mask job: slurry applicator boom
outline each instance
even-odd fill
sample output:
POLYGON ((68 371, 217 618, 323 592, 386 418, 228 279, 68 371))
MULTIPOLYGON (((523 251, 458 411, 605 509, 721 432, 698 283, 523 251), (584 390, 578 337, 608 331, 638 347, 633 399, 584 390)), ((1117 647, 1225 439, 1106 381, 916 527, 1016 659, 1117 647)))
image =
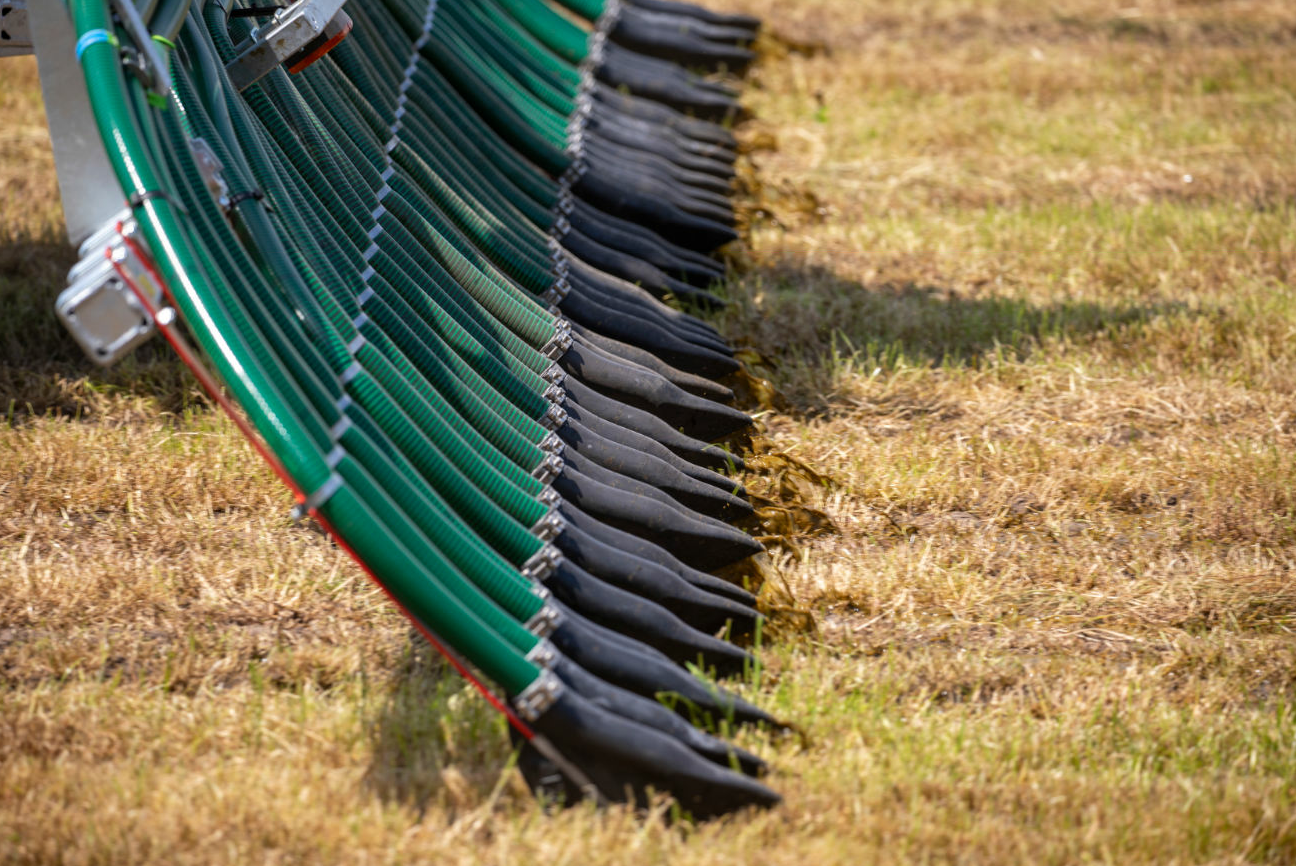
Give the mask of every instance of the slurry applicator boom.
POLYGON ((721 123, 739 114, 735 87, 721 78, 748 65, 759 22, 664 0, 525 0, 304 0, 273 6, 235 0, 71 0, 70 4, 8 2, 26 25, 6 51, 33 46, 40 64, 70 235, 83 254, 57 312, 93 361, 110 364, 159 331, 295 494, 297 517, 312 516, 508 720, 525 778, 545 797, 646 803, 655 790, 699 819, 780 800, 760 780, 766 763, 717 735, 735 725, 778 725, 769 715, 712 681, 751 669, 753 655, 729 641, 760 628, 753 595, 712 573, 763 550, 738 524, 753 513, 742 484, 728 475, 743 462, 714 443, 751 425, 722 379, 740 368, 730 345, 708 322, 668 302, 717 307, 723 268, 713 252, 736 237, 731 197, 737 143, 721 123))

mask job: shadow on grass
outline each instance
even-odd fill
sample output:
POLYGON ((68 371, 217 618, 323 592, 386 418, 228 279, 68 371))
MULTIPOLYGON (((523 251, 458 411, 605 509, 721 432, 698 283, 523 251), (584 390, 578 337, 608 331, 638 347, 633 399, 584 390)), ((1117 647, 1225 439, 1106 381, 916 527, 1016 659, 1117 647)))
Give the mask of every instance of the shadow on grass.
POLYGON ((155 339, 112 368, 101 368, 88 360, 54 314, 55 299, 66 285, 66 274, 76 260, 76 252, 64 241, 53 238, 20 239, 0 241, 0 414, 12 424, 25 418, 51 415, 82 418, 95 418, 107 398, 125 396, 150 400, 163 411, 177 413, 203 401, 195 382, 163 341, 155 339))
POLYGON ((366 784, 384 801, 409 806, 421 814, 433 806, 467 810, 486 802, 510 769, 511 753, 502 717, 419 635, 412 633, 406 658, 382 685, 382 703, 369 723, 374 756, 365 776, 366 784))
POLYGON ((1155 317, 1186 313, 1185 305, 1151 300, 1141 303, 1105 304, 1087 300, 1062 299, 1042 305, 1023 298, 996 293, 998 286, 966 293, 919 282, 860 283, 819 265, 798 266, 786 262, 745 273, 729 293, 739 301, 726 317, 729 336, 759 352, 774 370, 776 384, 789 389, 794 403, 814 406, 813 392, 849 366, 868 374, 872 369, 890 370, 902 365, 979 368, 992 359, 1024 360, 1046 343, 1130 338, 1155 317))

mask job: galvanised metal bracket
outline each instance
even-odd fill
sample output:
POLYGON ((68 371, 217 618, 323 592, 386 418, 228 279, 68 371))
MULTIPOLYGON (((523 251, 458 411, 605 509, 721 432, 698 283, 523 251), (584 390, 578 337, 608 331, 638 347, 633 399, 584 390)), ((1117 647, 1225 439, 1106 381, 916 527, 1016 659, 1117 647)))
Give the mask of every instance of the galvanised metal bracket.
MULTIPOLYGON (((21 0, 0 0, 0 13, 7 7, 11 10, 0 19, 6 22, 23 21, 29 52, 34 46, 69 240, 77 247, 118 215, 127 204, 108 159, 90 106, 83 74, 75 54, 76 36, 66 4, 57 0, 38 0, 28 3, 21 0)), ((19 38, 18 33, 12 33, 11 44, 19 38)))
POLYGON ((24 55, 34 53, 34 45, 30 30, 27 6, 27 0, 0 0, 0 57, 24 55))
POLYGON ((136 252, 145 246, 130 210, 123 210, 81 245, 81 258, 69 274, 69 286, 60 294, 55 306, 58 317, 90 358, 102 366, 112 365, 155 333, 155 323, 146 308, 126 281, 131 281, 155 309, 162 304, 162 287, 156 284, 145 261, 136 252))
POLYGON ((295 73, 309 65, 341 41, 351 29, 352 21, 342 10, 345 0, 299 0, 275 11, 271 21, 255 29, 250 38, 236 46, 237 56, 227 64, 226 69, 234 86, 241 92, 280 65, 295 73))

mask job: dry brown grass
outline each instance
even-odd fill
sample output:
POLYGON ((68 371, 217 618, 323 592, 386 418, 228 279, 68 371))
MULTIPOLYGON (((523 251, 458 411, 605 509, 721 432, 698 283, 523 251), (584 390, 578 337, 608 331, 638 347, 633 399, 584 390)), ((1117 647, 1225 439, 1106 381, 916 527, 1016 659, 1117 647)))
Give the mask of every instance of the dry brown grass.
POLYGON ((404 624, 323 538, 286 520, 288 499, 161 351, 103 375, 80 362, 47 313, 66 265, 31 69, 6 62, 5 116, 22 118, 0 132, 1 395, 14 420, 0 432, 0 855, 15 862, 857 863, 862 862, 1291 862, 1296 860, 1296 403, 1296 320, 1293 143, 1296 121, 1296 6, 1275 0, 1125 2, 998 0, 714 0, 761 14, 798 49, 756 69, 749 101, 762 120, 745 129, 765 185, 728 332, 758 348, 784 401, 762 418, 772 443, 830 476, 831 486, 799 485, 841 530, 775 554, 772 599, 814 612, 817 631, 775 641, 747 693, 806 727, 806 741, 746 740, 773 760, 783 808, 685 830, 616 810, 544 816, 516 785, 499 722, 424 656, 404 624))

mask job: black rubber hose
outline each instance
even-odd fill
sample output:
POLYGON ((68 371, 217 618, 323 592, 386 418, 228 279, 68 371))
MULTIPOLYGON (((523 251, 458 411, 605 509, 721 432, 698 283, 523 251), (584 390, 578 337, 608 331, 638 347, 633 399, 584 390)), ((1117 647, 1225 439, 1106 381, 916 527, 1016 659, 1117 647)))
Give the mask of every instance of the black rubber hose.
POLYGON ((686 514, 695 513, 717 520, 740 520, 752 514, 751 505, 737 497, 688 476, 661 461, 649 459, 635 461, 632 454, 620 453, 628 450, 606 440, 594 446, 591 438, 585 440, 586 446, 568 441, 573 446, 564 452, 564 461, 583 476, 611 487, 656 500, 686 514))
POLYGON ((730 81, 705 76, 681 67, 668 61, 664 61, 634 52, 612 43, 604 43, 603 61, 613 58, 644 76, 682 81, 687 87, 696 88, 737 100, 741 94, 741 88, 730 81))
POLYGON ((751 29, 705 21, 690 15, 671 12, 653 11, 632 6, 629 15, 642 21, 662 28, 670 32, 693 35, 710 42, 721 43, 729 45, 742 45, 750 42, 753 37, 751 29))
MULTIPOLYGON (((719 485, 733 484, 731 480, 710 471, 746 467, 740 457, 675 429, 658 417, 604 395, 586 386, 577 379, 568 379, 565 384, 567 394, 563 406, 568 413, 599 434, 625 444, 638 443, 646 448, 650 442, 685 461, 685 465, 671 463, 686 473, 704 480, 711 478, 719 485), (638 436, 628 438, 617 435, 616 429, 608 429, 607 424, 638 436), (690 471, 688 464, 696 465, 698 472, 690 471)), ((654 447, 653 452, 665 459, 665 455, 654 447)))
POLYGON ((584 384, 629 405, 641 408, 655 415, 671 426, 699 439, 714 441, 750 427, 751 419, 746 414, 725 405, 691 395, 651 371, 591 353, 574 343, 559 360, 559 364, 569 375, 578 379, 584 384))
POLYGON ((700 148, 696 146, 682 146, 659 130, 650 136, 646 132, 652 128, 650 122, 621 117, 608 117, 606 112, 587 121, 586 132, 587 139, 603 140, 650 154, 667 161, 676 169, 690 172, 680 177, 684 181, 724 196, 733 195, 737 170, 732 155, 725 151, 713 152, 713 148, 700 148))
POLYGON ((548 667, 564 683, 593 704, 620 717, 654 729, 675 738, 700 756, 720 766, 732 769, 735 765, 745 775, 756 777, 764 775, 768 769, 767 764, 755 755, 696 728, 658 702, 605 682, 565 656, 559 655, 548 667))
MULTIPOLYGON (((662 304, 657 295, 640 285, 594 267, 574 254, 568 261, 568 279, 572 286, 590 290, 588 296, 590 300, 608 308, 622 312, 636 321, 650 322, 678 339, 726 356, 732 356, 733 351, 728 342, 713 329, 691 315, 662 304)), ((704 294, 698 290, 686 287, 689 293, 704 294)))
MULTIPOLYGON (((728 359, 733 359, 734 351, 726 341, 693 324, 667 307, 641 287, 606 272, 591 268, 578 258, 569 262, 568 282, 573 291, 580 292, 585 299, 636 323, 651 324, 698 350, 728 359)), ((701 297, 707 293, 688 288, 689 292, 701 297)))
POLYGON ((668 203, 686 214, 732 228, 734 219, 732 207, 727 202, 722 206, 682 186, 673 178, 634 163, 628 154, 607 154, 592 146, 586 149, 586 162, 588 170, 581 180, 596 177, 618 186, 624 194, 668 203))
POLYGON ((557 433, 569 447, 564 453, 564 459, 584 475, 605 483, 611 483, 598 473, 610 473, 618 479, 614 487, 624 482, 619 480, 623 477, 655 490, 655 497, 666 497, 670 504, 697 511, 712 518, 734 520, 743 519, 751 514, 752 506, 735 492, 730 492, 686 474, 660 458, 619 444, 596 434, 569 418, 557 433))
POLYGON ((561 622, 548 639, 567 656, 604 681, 640 695, 656 699, 661 696, 674 698, 673 707, 677 714, 712 728, 725 720, 737 725, 758 725, 781 727, 775 719, 754 705, 714 684, 703 682, 656 649, 591 621, 554 598, 549 602, 561 613, 561 622))
MULTIPOLYGON (((746 467, 740 457, 713 445, 685 436, 657 417, 588 389, 578 381, 570 379, 564 382, 570 398, 562 402, 569 420, 579 429, 584 428, 601 437, 633 451, 641 451, 696 479, 740 498, 745 497, 746 492, 740 482, 722 472, 736 472, 746 467), (702 455, 696 462, 689 456, 681 456, 670 447, 702 455), (599 414, 603 411, 627 421, 625 425, 599 414), (658 427, 669 429, 673 436, 660 437, 658 427), (675 444, 667 448, 667 442, 675 444)), ((606 456, 614 456, 610 450, 606 456)))
POLYGON ((736 71, 744 70, 755 58, 755 52, 735 45, 711 40, 695 31, 667 25, 643 15, 636 15, 633 10, 625 10, 609 35, 612 41, 624 47, 649 56, 669 60, 688 67, 717 68, 723 66, 736 71))
MULTIPOLYGON (((614 563, 608 549, 598 549, 598 542, 577 532, 571 538, 555 545, 559 551, 574 550, 581 556, 570 561, 583 573, 610 585, 660 605, 691 627, 707 634, 714 634, 729 625, 733 635, 745 637, 752 634, 760 617, 758 611, 750 605, 697 586, 668 570, 642 559, 621 554, 614 563), (586 568, 587 564, 595 565, 595 569, 586 568)), ((568 526, 560 536, 560 540, 573 530, 568 526)))
MULTIPOLYGON (((682 473, 740 498, 745 497, 746 491, 737 480, 682 457, 660 442, 635 430, 607 420, 569 400, 565 400, 562 404, 567 413, 567 421, 578 434, 587 430, 599 437, 633 451, 641 451, 663 461, 682 473)), ((728 454, 722 450, 677 434, 680 438, 706 449, 707 456, 719 460, 728 454)), ((734 456, 733 472, 743 467, 741 458, 734 456)), ((625 406, 627 413, 632 411, 649 418, 654 417, 625 406)), ((568 381, 566 386, 580 388, 579 383, 568 381)), ((621 452, 609 451, 606 456, 610 458, 621 452)), ((560 426, 558 433, 565 439, 567 435, 560 426)), ((590 447, 597 447, 598 439, 592 439, 590 447)), ((717 468, 726 469, 730 468, 722 464, 717 468)))
POLYGON ((574 525, 568 525, 554 540, 555 547, 577 565, 594 576, 613 582, 626 580, 674 586, 674 581, 681 581, 702 591, 733 601, 746 608, 754 607, 757 599, 749 592, 710 575, 703 575, 705 583, 687 579, 666 567, 605 543, 574 525))
POLYGON ((631 220, 640 221, 668 240, 691 249, 709 252, 737 239, 738 235, 730 225, 692 215, 670 202, 657 197, 658 191, 642 192, 629 185, 621 185, 616 181, 591 172, 584 175, 572 188, 573 194, 600 208, 631 220))
POLYGON ((711 521, 700 515, 690 516, 656 500, 634 494, 623 488, 617 489, 582 475, 569 466, 553 481, 553 487, 570 505, 611 526, 659 545, 684 562, 704 570, 713 570, 736 562, 763 551, 759 542, 742 532, 718 521, 711 521))
POLYGON ((732 183, 737 174, 735 152, 713 144, 696 142, 658 125, 653 121, 627 116, 608 109, 592 110, 584 128, 586 136, 604 140, 666 160, 673 168, 688 170, 704 176, 699 179, 684 175, 685 180, 702 184, 719 193, 732 193, 732 183))
POLYGON ((578 324, 568 323, 574 338, 585 344, 592 345, 615 357, 635 363, 653 370, 685 390, 696 395, 721 402, 731 402, 735 396, 731 389, 710 379, 681 371, 644 349, 620 342, 592 331, 578 324))
POLYGON ((696 146, 679 146, 669 131, 653 128, 651 123, 634 118, 620 117, 605 110, 586 121, 583 135, 587 153, 591 143, 600 143, 612 148, 622 148, 627 157, 633 158, 657 171, 666 171, 675 179, 691 188, 701 189, 726 198, 735 192, 732 183, 737 175, 736 161, 729 152, 719 152, 712 155, 696 152, 696 146))
POLYGON ((613 43, 606 43, 602 63, 595 73, 598 80, 644 99, 648 99, 668 106, 683 113, 706 117, 714 122, 739 105, 740 91, 722 82, 706 78, 672 63, 633 52, 613 43))
POLYGON ((643 539, 603 523, 564 503, 557 506, 557 513, 572 526, 598 541, 667 568, 697 586, 722 595, 724 590, 715 584, 719 579, 683 562, 661 547, 643 539))
MULTIPOLYGON (((611 713, 582 698, 573 688, 566 688, 545 712, 530 723, 534 731, 546 737, 560 753, 577 764, 605 799, 612 802, 630 802, 641 809, 650 806, 652 791, 668 792, 689 815, 701 821, 753 807, 770 808, 781 802, 779 795, 753 779, 711 763, 669 735, 611 713)), ((528 742, 520 747, 519 768, 529 783, 540 790, 558 793, 560 801, 571 804, 581 799, 581 791, 535 750, 528 742), (561 779, 556 787, 546 780, 561 779)))
POLYGON ((736 162, 738 154, 735 150, 715 142, 695 139, 662 125, 658 120, 630 115, 595 101, 585 128, 602 131, 606 129, 619 136, 640 136, 655 148, 665 147, 685 165, 730 181, 737 176, 736 162))
POLYGON ((594 622, 655 648, 678 664, 697 663, 723 677, 738 675, 755 662, 752 656, 734 645, 693 628, 661 605, 593 577, 569 561, 565 561, 543 581, 553 596, 594 622))
POLYGON ((689 88, 695 88, 736 100, 741 94, 740 88, 736 86, 734 79, 722 80, 692 71, 670 62, 638 53, 612 43, 605 43, 603 55, 604 61, 613 60, 641 76, 664 81, 678 82, 689 88))
POLYGON ((623 0, 624 4, 648 11, 690 16, 706 22, 733 27, 740 27, 749 31, 754 35, 759 32, 762 22, 760 18, 740 13, 720 13, 695 4, 680 2, 676 0, 623 0))
POLYGON ((688 116, 667 106, 620 92, 598 83, 591 89, 595 100, 594 111, 613 110, 624 116, 639 118, 675 132, 695 141, 716 145, 737 152, 737 140, 732 131, 718 123, 688 116))
POLYGON ((650 316, 639 317, 597 286, 592 286, 579 274, 568 274, 570 290, 557 306, 569 320, 617 340, 628 343, 650 352, 678 369, 712 379, 721 379, 737 369, 737 364, 728 354, 693 342, 675 333, 673 328, 652 320, 650 316))
POLYGON ((574 228, 563 237, 562 244, 567 251, 593 267, 624 280, 642 287, 659 300, 671 295, 686 303, 692 302, 713 306, 722 299, 668 275, 656 266, 644 260, 600 244, 574 228))
POLYGON ((572 257, 569 263, 570 269, 585 283, 591 284, 599 291, 601 299, 621 301, 636 304, 632 312, 636 315, 646 315, 655 321, 661 322, 684 339, 698 342, 723 354, 732 355, 733 350, 729 343, 713 326, 694 315, 662 304, 653 294, 632 282, 619 278, 593 267, 578 257, 572 257))
MULTIPOLYGON (((739 110, 733 96, 713 90, 698 87, 680 75, 665 75, 637 68, 623 59, 624 51, 608 52, 595 72, 598 79, 609 86, 623 88, 630 93, 706 119, 717 120, 724 119, 739 110)), ((682 72, 677 66, 667 64, 671 70, 682 72)))
POLYGON ((669 242, 642 226, 607 213, 579 200, 573 200, 573 210, 567 217, 572 226, 587 236, 606 246, 649 261, 667 273, 675 276, 693 285, 706 287, 725 278, 724 267, 715 259, 669 242))
POLYGON ((720 378, 739 369, 736 362, 709 349, 694 346, 658 326, 648 323, 637 322, 593 299, 597 292, 573 288, 559 303, 558 307, 564 316, 573 321, 612 338, 647 350, 679 369, 709 378, 720 378))
POLYGON ((733 167, 697 157, 675 149, 666 140, 639 138, 615 124, 596 123, 587 127, 584 140, 586 157, 605 153, 612 162, 624 162, 623 167, 646 173, 653 172, 664 181, 677 184, 692 197, 703 201, 728 205, 733 193, 733 167))

